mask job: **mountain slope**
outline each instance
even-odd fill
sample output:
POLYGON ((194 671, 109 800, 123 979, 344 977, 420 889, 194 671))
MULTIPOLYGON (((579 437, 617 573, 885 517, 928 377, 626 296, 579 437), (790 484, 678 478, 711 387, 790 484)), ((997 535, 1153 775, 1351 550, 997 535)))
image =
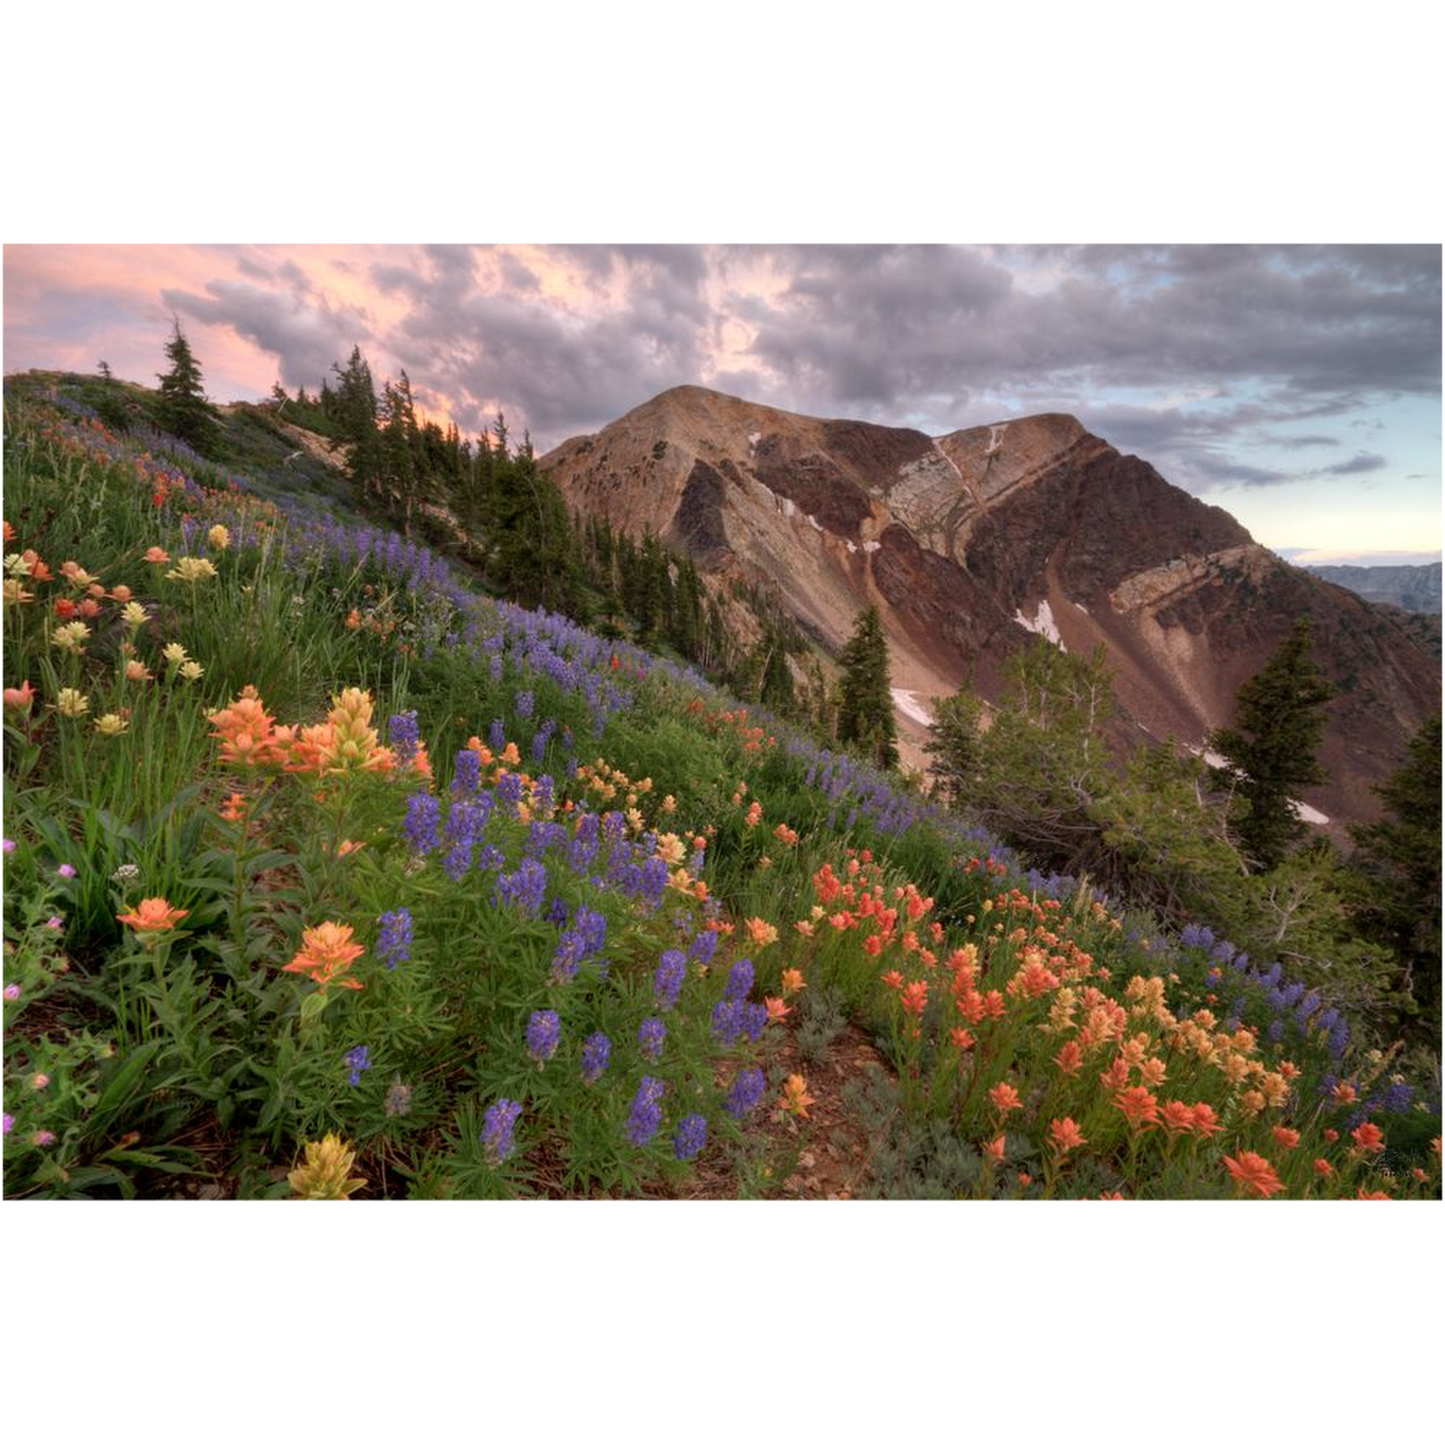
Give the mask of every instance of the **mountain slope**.
MULTIPOLYGON (((1321 665, 1338 688, 1322 758, 1333 781, 1307 801, 1329 817, 1347 822, 1377 813, 1370 786, 1398 766, 1410 733, 1439 707, 1440 666, 1392 617, 1347 591, 1283 563, 1230 516, 1171 485, 1147 462, 1120 453, 1068 415, 1042 415, 931 437, 910 429, 802 416, 696 387, 680 387, 652 399, 593 436, 570 438, 542 459, 573 505, 636 533, 648 528, 690 554, 719 581, 735 577, 770 590, 819 642, 841 647, 860 605, 879 604, 889 638, 895 687, 923 698, 952 691, 965 676, 987 697, 998 688, 1003 660, 1039 632, 1075 652, 1104 644, 1115 669, 1119 702, 1135 728, 1195 744, 1229 717, 1238 686, 1261 666, 1299 614, 1312 617, 1321 665)), ((922 725, 904 713, 899 724, 918 738, 922 725)))
POLYGON ((1353 591, 1368 601, 1396 606, 1411 612, 1440 616, 1442 609, 1442 563, 1422 565, 1372 566, 1335 566, 1311 565, 1307 570, 1325 580, 1353 591))

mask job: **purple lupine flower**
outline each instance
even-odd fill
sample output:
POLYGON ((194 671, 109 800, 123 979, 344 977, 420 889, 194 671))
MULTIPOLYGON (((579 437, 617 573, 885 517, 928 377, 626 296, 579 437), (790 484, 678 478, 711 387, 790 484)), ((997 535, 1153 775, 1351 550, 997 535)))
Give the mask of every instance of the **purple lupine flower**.
POLYGON ((717 1003, 712 1013, 712 1030, 714 1039, 725 1047, 736 1043, 742 1032, 743 1026, 743 1006, 733 999, 725 998, 717 1003))
POLYGON ((626 1134, 630 1142, 639 1147, 646 1145, 655 1135, 661 1123, 662 1111, 659 1102, 665 1090, 663 1082, 650 1076, 643 1076, 633 1100, 626 1129, 626 1134))
POLYGON ((568 918, 568 904, 559 894, 553 900, 547 911, 546 916, 547 921, 556 925, 560 926, 566 923, 568 918))
POLYGON ((515 714, 519 720, 526 721, 530 719, 534 708, 534 694, 530 691, 519 691, 514 698, 513 705, 515 714))
POLYGON ((509 811, 514 811, 521 799, 523 788, 521 774, 508 772, 498 780, 495 789, 497 802, 509 811))
POLYGON ((741 1029, 751 1043, 756 1043, 760 1039, 768 1022, 768 1010, 764 1003, 748 1003, 744 1002, 739 1004, 741 1029))
POLYGON ((481 759, 479 753, 469 748, 463 748, 456 753, 454 772, 451 788, 454 795, 474 796, 479 792, 481 784, 481 759))
POLYGON ((552 960, 550 977, 553 984, 560 985, 571 981, 576 975, 585 950, 585 944, 580 934, 573 930, 568 930, 560 939, 552 960))
POLYGON ((694 939, 688 951, 689 958, 705 965, 710 964, 716 951, 718 940, 718 933, 714 930, 702 930, 694 939))
POLYGON ((497 888, 499 902, 503 904, 515 904, 525 913, 535 916, 541 911, 548 879, 546 867, 536 860, 524 860, 512 874, 504 874, 499 878, 497 888))
POLYGON ((539 1010, 532 1013, 526 1031, 526 1040, 529 1056, 542 1065, 553 1056, 560 1039, 560 1019, 554 1010, 539 1010))
POLYGON ((654 976, 654 996, 658 1008, 665 1011, 676 1005, 685 978, 686 960, 680 950, 670 949, 662 954, 654 976))
POLYGON ((740 1071, 726 1097, 724 1105, 727 1112, 735 1119, 741 1120, 761 1102, 767 1086, 762 1070, 756 1066, 740 1071))
POLYGON ((484 1126, 480 1138, 489 1162, 495 1165, 505 1161, 514 1150, 513 1130, 522 1112, 522 1103, 505 1098, 501 1098, 488 1108, 484 1116, 484 1126))
POLYGON ((440 805, 437 799, 424 792, 412 793, 408 799, 406 818, 403 827, 409 843, 414 851, 421 854, 427 854, 436 850, 439 844, 440 805))
POLYGON ((603 914, 584 906, 579 908, 574 923, 575 930, 583 938, 586 954, 599 953, 606 944, 607 920, 603 914))
POLYGON ((751 960, 744 958, 736 961, 730 969, 725 989, 725 998, 736 1001, 744 1000, 752 990, 754 979, 754 969, 751 960))
POLYGON ((505 862, 505 855, 496 845, 486 844, 477 856, 476 863, 477 869, 482 872, 500 869, 505 862))
POLYGON ((540 814, 544 816, 552 811, 555 801, 555 783, 551 775, 544 775, 537 779, 534 788, 533 802, 535 810, 540 814))
POLYGON ((414 923, 409 910, 404 907, 394 911, 383 913, 379 918, 380 931, 374 951, 388 969, 395 969, 398 963, 409 961, 414 937, 414 923))
POLYGON ((495 753, 501 753, 505 747, 505 728, 502 719, 494 719, 489 728, 489 739, 491 750, 495 753))
POLYGON ((637 1036, 640 1050, 645 1058, 654 1062, 660 1059, 665 1044, 667 1032, 666 1025, 661 1017, 651 1016, 644 1019, 639 1026, 637 1036))
POLYGON ((669 876, 666 860, 655 855, 646 859, 641 868, 640 893, 643 900, 649 907, 655 908, 660 903, 668 884, 669 876))
POLYGON ((591 1084, 596 1082, 607 1068, 610 1060, 611 1044, 609 1039, 604 1033, 596 1032, 585 1041, 582 1050, 581 1074, 585 1083, 591 1084))
POLYGON ((705 1146, 707 1134, 707 1124, 704 1115, 694 1113, 686 1116, 680 1121, 674 1136, 674 1154, 678 1160, 689 1161, 696 1157, 705 1146))
POLYGON ((348 1052, 345 1056, 345 1061, 350 1069, 349 1082, 351 1086, 359 1085, 361 1078, 361 1073, 371 1067, 368 1045, 361 1045, 348 1052))
POLYGON ((489 661, 488 667, 490 676, 493 682, 501 682, 504 669, 503 659, 499 656, 493 656, 489 661))
POLYGON ((413 763, 418 753, 420 742, 417 711, 413 709, 390 716, 388 727, 389 741, 398 762, 404 769, 413 763))

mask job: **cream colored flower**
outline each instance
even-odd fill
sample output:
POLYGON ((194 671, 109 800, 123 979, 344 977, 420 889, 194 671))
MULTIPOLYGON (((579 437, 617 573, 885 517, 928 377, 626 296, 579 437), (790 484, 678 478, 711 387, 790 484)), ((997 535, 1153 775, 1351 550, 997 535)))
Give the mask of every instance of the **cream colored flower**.
POLYGON ((192 682, 199 680, 204 674, 204 668, 197 662, 193 660, 188 660, 180 666, 179 674, 185 681, 192 682))
POLYGON ((178 642, 174 642, 167 645, 163 650, 163 657, 168 664, 178 665, 188 660, 188 655, 184 646, 178 642))
POLYGON ((84 643, 90 635, 90 629, 84 622, 72 621, 55 628, 51 634, 51 644, 78 656, 84 649, 84 643))
POLYGON ((210 546, 218 550, 227 550, 231 544, 231 537, 228 529, 222 523, 211 526, 207 534, 207 540, 210 546))
POLYGON ((216 569, 209 559, 189 556, 183 558, 171 569, 165 575, 168 580, 175 580, 191 584, 217 576, 216 569))
POLYGON ((95 721, 96 731, 105 736, 110 737, 118 736, 126 731, 128 726, 126 719, 114 712, 103 715, 95 721))
POLYGON ((89 710, 89 699, 77 689, 66 687, 59 690, 55 706, 62 716, 70 718, 79 718, 89 710))
POLYGON ((132 628, 138 628, 146 623, 148 619, 148 613, 143 605, 134 601, 130 601, 124 607, 121 615, 126 624, 132 628))

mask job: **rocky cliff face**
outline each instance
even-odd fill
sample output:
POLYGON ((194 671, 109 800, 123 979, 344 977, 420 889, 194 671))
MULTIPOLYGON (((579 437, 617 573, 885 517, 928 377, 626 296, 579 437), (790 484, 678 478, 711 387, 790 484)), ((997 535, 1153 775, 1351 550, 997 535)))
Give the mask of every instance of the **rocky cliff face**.
POLYGON ((1313 565, 1307 569, 1315 575, 1354 592, 1369 601, 1391 605, 1411 612, 1439 616, 1442 611, 1442 563, 1422 565, 1327 566, 1313 565))
MULTIPOLYGON (((634 532, 652 529, 720 580, 736 576, 771 590, 811 634, 830 649, 842 646, 860 606, 878 604, 889 636, 894 686, 920 700, 951 692, 966 676, 986 697, 998 688, 1001 662, 1039 633, 1074 652, 1107 647, 1128 726, 1195 744, 1229 718, 1238 686, 1262 665, 1300 614, 1313 618, 1319 661, 1338 689, 1322 759, 1333 781, 1305 801, 1337 822, 1376 815, 1370 786, 1399 765, 1410 733, 1440 706, 1439 663, 1386 612, 1275 557, 1230 516, 1168 484, 1147 462, 1120 453, 1068 416, 1042 415, 931 437, 909 429, 805 417, 692 386, 665 392, 593 436, 570 439, 542 459, 572 504, 634 532)), ((899 727, 919 737, 919 723, 905 711, 899 727)))

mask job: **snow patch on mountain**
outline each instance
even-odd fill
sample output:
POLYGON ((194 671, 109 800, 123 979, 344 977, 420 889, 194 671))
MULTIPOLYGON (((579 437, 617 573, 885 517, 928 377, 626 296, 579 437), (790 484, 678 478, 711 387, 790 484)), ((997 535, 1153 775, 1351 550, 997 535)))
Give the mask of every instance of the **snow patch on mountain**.
POLYGON ((926 726, 933 724, 934 718, 922 704, 918 702, 916 693, 908 690, 896 688, 890 688, 891 694, 896 708, 912 719, 926 726))
POLYGON ((1048 600, 1044 599, 1038 605, 1035 615, 1032 619, 1027 618, 1021 609, 1016 609, 1013 620, 1029 631, 1043 636, 1066 652, 1067 648, 1063 644, 1048 600))

